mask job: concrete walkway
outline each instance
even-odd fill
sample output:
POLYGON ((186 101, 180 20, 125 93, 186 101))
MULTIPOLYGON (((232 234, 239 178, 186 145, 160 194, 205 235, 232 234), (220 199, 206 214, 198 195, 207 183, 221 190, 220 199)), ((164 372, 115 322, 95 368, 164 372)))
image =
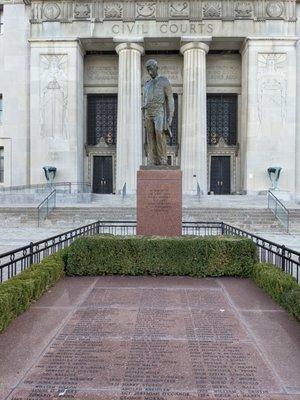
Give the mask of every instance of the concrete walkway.
POLYGON ((132 277, 65 278, 32 306, 30 310, 15 320, 4 334, 0 335, 0 399, 57 399, 121 400, 241 399, 300 400, 300 326, 249 280, 229 278, 212 279, 132 277))

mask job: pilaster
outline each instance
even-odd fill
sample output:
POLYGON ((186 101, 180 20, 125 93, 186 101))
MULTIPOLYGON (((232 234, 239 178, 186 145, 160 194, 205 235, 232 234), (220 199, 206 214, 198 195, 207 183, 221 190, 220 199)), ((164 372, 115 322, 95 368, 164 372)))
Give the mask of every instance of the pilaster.
POLYGON ((76 40, 51 40, 47 41, 31 40, 30 87, 30 137, 31 159, 31 184, 46 182, 42 168, 46 165, 54 165, 57 169, 56 181, 61 181, 83 182, 83 150, 84 146, 83 99, 83 53, 80 41, 76 40))
POLYGON ((270 189, 270 183, 266 169, 271 166, 282 166, 282 171, 279 183, 279 189, 295 194, 295 175, 296 91, 296 47, 297 37, 269 37, 267 38, 247 38, 242 49, 242 114, 241 145, 243 180, 243 189, 250 193, 257 193, 270 189))
POLYGON ((144 52, 144 48, 138 43, 124 41, 116 46, 116 51, 119 56, 118 98, 118 115, 117 138, 117 156, 116 179, 116 192, 120 193, 125 183, 127 194, 136 193, 136 188, 137 172, 142 162, 142 125, 141 102, 141 56, 144 52))
POLYGON ((206 37, 204 38, 182 38, 182 46, 180 50, 184 57, 183 74, 182 128, 181 149, 181 167, 183 174, 183 192, 192 194, 197 192, 197 182, 200 186, 200 190, 205 194, 207 193, 207 144, 206 121, 206 55, 209 49, 208 44, 212 38, 206 37))

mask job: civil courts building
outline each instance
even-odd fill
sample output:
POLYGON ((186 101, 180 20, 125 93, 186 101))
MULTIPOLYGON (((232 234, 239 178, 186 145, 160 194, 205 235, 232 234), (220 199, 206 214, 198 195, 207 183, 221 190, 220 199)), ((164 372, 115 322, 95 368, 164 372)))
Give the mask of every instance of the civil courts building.
POLYGON ((143 84, 149 79, 145 66, 147 59, 154 58, 158 61, 160 74, 166 76, 172 84, 175 102, 175 114, 172 127, 173 135, 168 144, 168 162, 181 168, 183 172, 183 193, 194 194, 199 187, 202 193, 227 194, 254 194, 266 191, 271 186, 266 169, 273 166, 282 166, 279 187, 293 196, 300 197, 300 52, 298 45, 300 6, 295 0, 197 0, 175 1, 169 0, 145 1, 86 0, 71 1, 0 0, 0 185, 9 186, 34 184, 46 181, 42 167, 51 165, 57 168, 56 182, 90 182, 94 193, 120 193, 126 183, 127 193, 136 193, 136 172, 142 164, 147 164, 147 149, 141 108, 143 84))

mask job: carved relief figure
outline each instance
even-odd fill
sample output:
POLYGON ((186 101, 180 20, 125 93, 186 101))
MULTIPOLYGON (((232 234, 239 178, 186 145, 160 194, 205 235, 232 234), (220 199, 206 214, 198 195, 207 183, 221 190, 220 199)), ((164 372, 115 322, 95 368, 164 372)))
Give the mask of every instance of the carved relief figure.
POLYGON ((156 3, 144 2, 140 2, 142 3, 137 3, 136 7, 137 15, 138 18, 148 18, 155 17, 156 9, 156 3))
POLYGON ((53 138, 68 139, 67 120, 68 91, 67 80, 67 55, 42 55, 40 69, 41 67, 40 92, 41 116, 41 136, 47 138, 53 138))
POLYGON ((268 124, 276 129, 284 123, 286 115, 286 92, 287 88, 286 73, 287 55, 280 53, 260 53, 258 56, 258 113, 260 124, 268 124), (268 112, 272 109, 272 113, 268 112))

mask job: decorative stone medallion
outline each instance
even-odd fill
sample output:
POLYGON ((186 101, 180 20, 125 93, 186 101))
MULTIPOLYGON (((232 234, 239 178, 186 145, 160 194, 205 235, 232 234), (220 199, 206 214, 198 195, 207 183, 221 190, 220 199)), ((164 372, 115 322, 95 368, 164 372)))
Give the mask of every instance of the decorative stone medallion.
POLYGON ((203 8, 203 16, 206 18, 220 18, 221 16, 221 3, 212 1, 213 2, 210 2, 204 3, 203 8))
POLYGON ((74 7, 74 17, 77 18, 89 18, 90 16, 90 4, 86 3, 76 3, 74 7))
POLYGON ((284 5, 280 2, 272 1, 267 4, 266 11, 268 15, 269 16, 273 18, 277 18, 281 17, 284 11, 284 5))
POLYGON ((137 18, 146 19, 155 18, 156 8, 156 3, 152 2, 138 2, 136 6, 137 18))
POLYGON ((50 20, 54 20, 58 18, 60 14, 60 9, 58 5, 54 3, 49 3, 44 6, 44 8, 43 13, 45 18, 49 19, 50 20))

